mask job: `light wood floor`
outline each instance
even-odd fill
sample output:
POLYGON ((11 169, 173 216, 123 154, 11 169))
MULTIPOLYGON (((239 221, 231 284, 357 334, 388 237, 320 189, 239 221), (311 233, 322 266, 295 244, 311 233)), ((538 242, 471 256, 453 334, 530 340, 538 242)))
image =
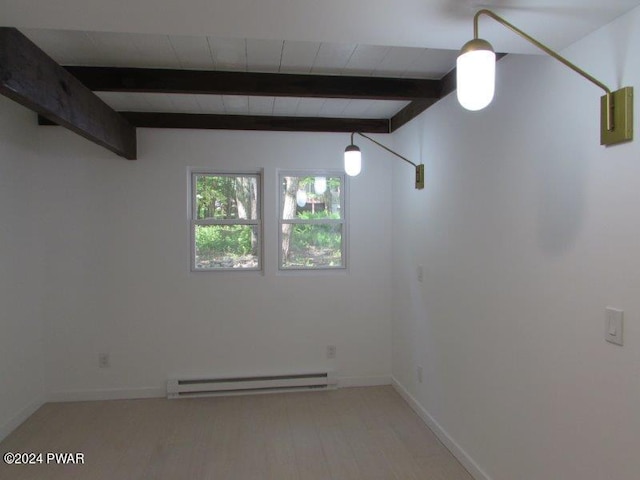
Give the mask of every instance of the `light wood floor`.
POLYGON ((81 452, 85 454, 86 465, 6 465, 0 461, 0 479, 39 479, 126 480, 130 479, 293 480, 473 480, 470 476, 403 400, 390 386, 341 389, 337 391, 178 400, 154 399, 46 404, 0 444, 0 452, 81 452))

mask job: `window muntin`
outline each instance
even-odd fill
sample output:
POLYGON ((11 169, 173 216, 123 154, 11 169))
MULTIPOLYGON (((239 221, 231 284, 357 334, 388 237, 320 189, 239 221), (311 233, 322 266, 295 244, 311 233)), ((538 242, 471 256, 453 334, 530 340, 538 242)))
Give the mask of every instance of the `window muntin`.
POLYGON ((289 172, 282 172, 280 176, 279 210, 280 226, 279 230, 280 268, 284 270, 309 270, 346 268, 345 249, 346 241, 345 204, 345 178, 343 174, 325 172, 312 174, 289 172))
POLYGON ((191 217, 192 271, 244 270, 261 270, 261 183, 259 174, 227 174, 203 172, 192 173, 191 189, 192 207, 191 217))

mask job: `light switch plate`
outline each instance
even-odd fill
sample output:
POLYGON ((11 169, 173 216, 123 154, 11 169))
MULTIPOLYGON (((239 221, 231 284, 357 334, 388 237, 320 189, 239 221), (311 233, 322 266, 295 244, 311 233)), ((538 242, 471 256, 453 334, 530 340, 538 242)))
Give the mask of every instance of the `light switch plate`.
POLYGON ((605 340, 611 343, 622 346, 623 344, 623 311, 612 307, 607 307, 605 310, 605 340))

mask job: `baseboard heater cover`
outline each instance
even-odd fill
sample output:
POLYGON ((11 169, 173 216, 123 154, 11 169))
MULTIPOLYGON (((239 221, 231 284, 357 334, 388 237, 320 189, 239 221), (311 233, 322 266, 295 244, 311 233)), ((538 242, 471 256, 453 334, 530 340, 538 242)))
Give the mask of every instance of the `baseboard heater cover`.
POLYGON ((246 394, 258 394, 297 391, 310 391, 335 389, 337 385, 337 380, 333 372, 318 372, 316 373, 302 373, 282 375, 253 376, 213 378, 202 377, 198 378, 175 378, 167 380, 167 398, 171 399, 210 396, 224 396, 246 394))

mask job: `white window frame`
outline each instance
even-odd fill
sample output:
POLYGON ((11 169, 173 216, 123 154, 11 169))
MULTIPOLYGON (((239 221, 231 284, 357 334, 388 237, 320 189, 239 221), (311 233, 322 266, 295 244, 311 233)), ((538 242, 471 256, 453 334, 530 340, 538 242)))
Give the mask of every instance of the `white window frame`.
POLYGON ((207 170, 199 169, 197 170, 190 170, 189 181, 190 256, 190 270, 197 273, 206 272, 262 272, 264 263, 263 206, 263 171, 229 171, 207 170), (256 225, 259 245, 257 250, 258 262, 258 266, 251 268, 230 268, 226 267, 218 268, 196 268, 196 258, 195 231, 197 225, 256 225), (207 176, 224 177, 255 177, 258 190, 257 199, 258 205, 257 209, 258 219, 211 219, 197 220, 196 176, 207 176))
POLYGON ((278 224, 278 270, 281 272, 332 272, 330 271, 342 272, 347 271, 348 263, 348 214, 347 210, 348 198, 348 184, 347 177, 344 171, 332 170, 314 170, 310 171, 292 170, 279 170, 278 175, 277 206, 278 224), (286 267, 283 265, 282 244, 282 228, 283 224, 302 224, 315 225, 319 224, 342 225, 341 245, 342 265, 338 266, 306 267, 286 267), (342 191, 340 197, 340 203, 341 219, 320 219, 308 220, 294 219, 284 220, 282 217, 283 203, 283 198, 281 190, 284 178, 288 176, 299 177, 319 176, 330 177, 341 177, 342 191))

